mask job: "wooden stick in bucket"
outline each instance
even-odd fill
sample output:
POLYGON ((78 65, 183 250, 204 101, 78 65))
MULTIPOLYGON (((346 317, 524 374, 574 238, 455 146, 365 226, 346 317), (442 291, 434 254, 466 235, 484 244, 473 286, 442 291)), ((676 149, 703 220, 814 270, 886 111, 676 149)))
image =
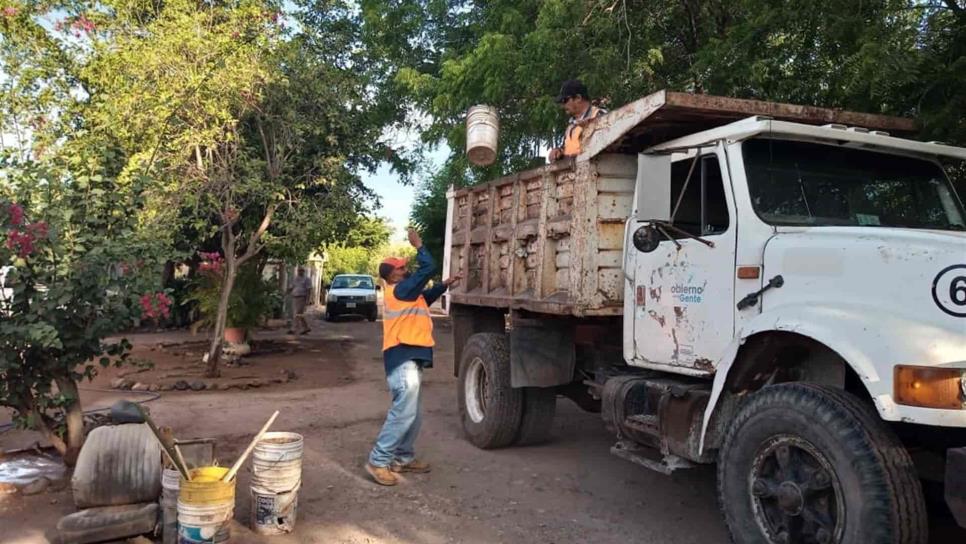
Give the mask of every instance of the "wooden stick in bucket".
POLYGON ((233 479, 244 462, 251 453, 258 442, 275 420, 279 413, 277 409, 257 434, 239 458, 221 480, 227 482, 233 479))

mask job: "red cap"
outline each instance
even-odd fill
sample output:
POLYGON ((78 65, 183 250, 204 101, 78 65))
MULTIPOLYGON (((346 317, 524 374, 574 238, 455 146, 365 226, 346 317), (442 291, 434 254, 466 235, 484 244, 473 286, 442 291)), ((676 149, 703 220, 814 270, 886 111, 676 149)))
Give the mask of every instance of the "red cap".
POLYGON ((394 268, 403 268, 408 264, 408 260, 404 258, 394 257, 390 257, 383 260, 381 264, 386 264, 390 265, 394 268))

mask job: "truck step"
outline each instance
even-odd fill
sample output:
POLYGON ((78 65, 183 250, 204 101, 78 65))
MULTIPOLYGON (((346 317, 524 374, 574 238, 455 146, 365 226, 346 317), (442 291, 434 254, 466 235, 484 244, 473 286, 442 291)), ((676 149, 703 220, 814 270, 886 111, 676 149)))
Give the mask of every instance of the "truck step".
POLYGON ((691 462, 672 454, 665 455, 662 460, 657 458, 660 455, 658 451, 652 448, 644 447, 628 441, 620 440, 611 448, 610 452, 616 456, 665 475, 669 475, 676 470, 684 468, 690 468, 694 466, 691 462))

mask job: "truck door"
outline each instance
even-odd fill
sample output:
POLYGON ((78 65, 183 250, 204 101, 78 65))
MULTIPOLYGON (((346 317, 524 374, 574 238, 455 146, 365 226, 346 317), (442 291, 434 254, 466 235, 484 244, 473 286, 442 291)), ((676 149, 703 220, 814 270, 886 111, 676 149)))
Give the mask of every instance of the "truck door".
MULTIPOLYGON (((656 226, 661 240, 652 251, 640 251, 631 244, 627 250, 637 252, 634 261, 634 359, 629 363, 643 366, 670 365, 689 368, 699 373, 707 372, 733 338, 736 228, 733 197, 723 149, 720 144, 714 152, 708 149, 672 160, 669 178, 663 182, 670 184, 670 221, 663 224, 648 222, 646 217, 637 217, 638 226, 656 226)), ((665 196, 668 187, 655 187, 665 196)))

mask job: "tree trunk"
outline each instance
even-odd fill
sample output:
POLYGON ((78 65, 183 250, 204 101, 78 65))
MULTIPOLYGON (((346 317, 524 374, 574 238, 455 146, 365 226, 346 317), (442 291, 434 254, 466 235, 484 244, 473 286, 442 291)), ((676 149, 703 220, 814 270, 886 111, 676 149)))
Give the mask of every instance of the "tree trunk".
POLYGON ((55 381, 61 394, 70 399, 64 408, 66 428, 65 441, 65 450, 62 454, 65 462, 68 466, 73 466, 83 444, 85 436, 83 414, 79 393, 76 382, 68 377, 58 377, 55 381))
POLYGON ((211 343, 208 354, 208 358, 206 372, 206 376, 212 378, 220 376, 219 366, 225 328, 226 328, 230 297, 236 274, 234 259, 226 258, 226 269, 224 282, 222 286, 217 314, 212 334, 211 343))
POLYGON ((37 410, 34 411, 36 422, 33 428, 42 434, 42 435, 63 458, 66 465, 72 466, 76 460, 76 455, 72 459, 68 460, 68 445, 51 427, 49 423, 37 410))

